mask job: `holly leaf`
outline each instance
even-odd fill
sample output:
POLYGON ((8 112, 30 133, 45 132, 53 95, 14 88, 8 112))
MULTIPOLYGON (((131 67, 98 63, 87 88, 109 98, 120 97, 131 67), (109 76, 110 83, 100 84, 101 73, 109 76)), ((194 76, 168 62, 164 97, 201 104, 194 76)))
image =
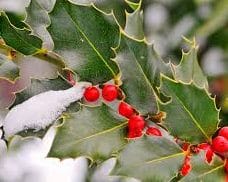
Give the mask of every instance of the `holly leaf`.
POLYGON ((82 106, 81 110, 75 113, 71 113, 65 120, 64 124, 58 128, 56 136, 53 145, 48 156, 62 158, 70 157, 87 156, 91 158, 96 162, 109 158, 113 154, 114 154, 121 148, 126 144, 125 135, 125 131, 127 123, 113 114, 109 107, 104 104, 98 107, 94 107, 82 106))
POLYGON ((0 14, 0 35, 4 40, 7 45, 24 54, 25 55, 29 55, 34 54, 41 51, 42 43, 42 41, 37 37, 33 35, 31 35, 31 31, 27 29, 21 29, 17 28, 11 24, 6 14, 2 12, 0 14))
POLYGON ((196 45, 195 38, 192 42, 186 39, 190 45, 191 46, 189 51, 186 53, 182 51, 182 58, 180 64, 176 66, 174 65, 172 65, 173 70, 174 74, 175 80, 180 81, 182 81, 186 83, 190 83, 192 80, 194 84, 200 87, 204 87, 208 88, 208 85, 207 78, 202 71, 202 70, 199 65, 197 58, 198 46, 196 45))
POLYGON ((57 1, 53 10, 50 14, 51 24, 48 29, 53 39, 55 46, 55 51, 61 55, 65 60, 66 66, 74 71, 79 74, 81 80, 92 82, 94 84, 102 83, 116 77, 118 72, 118 68, 116 64, 109 58, 115 57, 111 47, 115 47, 118 43, 119 39, 119 27, 115 24, 112 15, 106 15, 96 9, 92 6, 84 6, 73 4, 66 0, 57 1))
POLYGON ((112 172, 112 175, 120 175, 133 177, 139 179, 143 181, 169 181, 177 175, 179 169, 183 161, 184 154, 180 148, 172 139, 165 137, 158 137, 144 136, 142 138, 130 141, 120 153, 118 156, 118 162, 115 168, 112 172))
POLYGON ((73 0, 71 1, 77 4, 88 5, 92 3, 100 10, 108 14, 113 13, 121 27, 124 27, 125 23, 126 15, 125 11, 132 12, 138 8, 139 5, 140 7, 140 2, 134 2, 127 0, 114 0, 116 1, 110 0, 101 0, 103 1, 97 0, 73 0))
POLYGON ((22 91, 17 93, 16 94, 16 99, 14 103, 11 107, 12 109, 12 107, 21 103, 27 100, 33 96, 34 96, 43 92, 45 92, 51 90, 63 90, 67 89, 71 87, 72 86, 63 79, 64 78, 59 77, 55 79, 42 79, 44 80, 33 79, 31 80, 31 84, 22 91))
POLYGON ((19 77, 19 69, 17 65, 13 62, 10 60, 5 56, 1 54, 0 55, 0 77, 5 78, 11 81, 15 81, 14 80, 19 77))
POLYGON ((159 90, 167 96, 171 97, 170 101, 166 103, 160 103, 160 109, 168 114, 163 124, 171 133, 172 135, 184 140, 191 142, 193 144, 201 143, 207 141, 209 142, 212 136, 217 129, 219 118, 219 112, 216 107, 214 99, 211 98, 205 89, 197 87, 192 83, 188 84, 177 82, 165 76, 162 76, 161 86, 159 90))
POLYGON ((187 176, 183 177, 180 181, 186 182, 205 181, 225 181, 226 175, 224 168, 224 163, 218 156, 214 155, 212 163, 210 165, 206 162, 205 161, 205 156, 204 152, 201 152, 200 154, 192 156, 191 159, 192 170, 190 172, 187 176))
POLYGON ((130 13, 126 12, 126 22, 125 26, 124 31, 128 36, 134 39, 136 39, 140 40, 144 39, 143 21, 143 17, 141 9, 141 1, 140 1, 137 8, 134 12, 130 13))
POLYGON ((46 28, 50 23, 50 19, 48 15, 48 11, 50 11, 54 5, 54 2, 45 0, 40 1, 36 0, 31 0, 30 4, 29 5, 26 9, 27 14, 25 22, 29 25, 31 29, 33 34, 41 38, 43 42, 43 47, 47 49, 52 50, 54 45, 51 37, 49 33, 46 28))
POLYGON ((121 87, 126 95, 126 101, 136 108, 140 112, 143 114, 152 113, 156 113, 158 109, 155 93, 156 88, 159 84, 160 80, 160 72, 161 72, 170 76, 171 72, 169 65, 166 65, 157 54, 154 49, 152 45, 147 44, 144 40, 136 40, 129 38, 126 34, 122 32, 121 37, 121 41, 119 46, 116 50, 116 57, 114 60, 118 63, 121 73, 121 80, 123 83, 121 87))
POLYGON ((89 179, 89 181, 94 182, 140 182, 140 181, 134 178, 123 176, 110 176, 111 171, 112 171, 116 164, 117 160, 116 158, 111 158, 103 162, 94 169, 95 168, 91 168, 91 179, 89 179))

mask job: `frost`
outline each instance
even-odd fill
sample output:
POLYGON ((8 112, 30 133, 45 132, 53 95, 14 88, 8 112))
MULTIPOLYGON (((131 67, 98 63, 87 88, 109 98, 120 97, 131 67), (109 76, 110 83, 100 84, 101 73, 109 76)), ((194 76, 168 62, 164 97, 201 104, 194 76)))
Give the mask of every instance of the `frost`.
POLYGON ((48 182, 52 181, 59 182, 84 182, 87 175, 88 167, 88 163, 87 158, 81 157, 74 159, 69 158, 61 161, 56 158, 50 158, 46 157, 49 151, 55 136, 56 131, 54 127, 51 127, 48 131, 45 136, 42 140, 38 138, 22 138, 19 136, 15 136, 10 143, 8 151, 4 154, 0 156, 0 181, 9 182, 23 182, 27 181, 38 182, 48 182))
POLYGON ((12 108, 8 113, 5 118, 3 122, 3 126, 5 133, 6 138, 19 132, 28 129, 33 129, 37 130, 45 128, 54 122, 66 109, 70 104, 82 98, 85 88, 90 85, 90 83, 84 82, 79 82, 74 86, 66 90, 54 91, 49 91, 36 95, 32 97, 26 101, 12 108))

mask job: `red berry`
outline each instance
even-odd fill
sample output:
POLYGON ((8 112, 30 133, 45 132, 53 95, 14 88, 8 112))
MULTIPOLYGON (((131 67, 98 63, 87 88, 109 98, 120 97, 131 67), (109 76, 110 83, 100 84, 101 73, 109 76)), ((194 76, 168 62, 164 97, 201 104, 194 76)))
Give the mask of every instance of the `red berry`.
POLYGON ((212 160, 214 155, 214 153, 211 147, 207 149, 209 150, 206 151, 206 157, 205 155, 206 159, 206 160, 209 164, 212 160))
POLYGON ((228 127, 224 127, 220 129, 218 135, 221 136, 226 137, 224 138, 228 139, 228 127))
POLYGON ((134 138, 142 136, 143 133, 141 132, 144 130, 137 128, 139 129, 135 128, 137 129, 129 129, 128 134, 128 138, 134 138))
POLYGON ((214 153, 211 147, 208 143, 202 143, 198 145, 198 148, 205 151, 205 160, 209 163, 212 161, 214 153))
POLYGON ((152 136, 162 136, 162 135, 159 129, 158 129, 154 127, 148 127, 146 131, 146 134, 152 136))
POLYGON ((198 145, 198 148, 202 150, 206 150, 211 146, 207 143, 202 143, 198 145))
POLYGON ((128 124, 128 138, 133 138, 142 136, 144 127, 145 127, 145 123, 144 118, 138 115, 134 115, 129 119, 128 124))
POLYGON ((120 115, 124 116, 128 118, 129 118, 134 114, 134 110, 130 105, 125 102, 120 102, 118 109, 120 115))
POLYGON ((129 119, 128 124, 128 128, 129 126, 130 130, 138 129, 143 130, 145 126, 145 122, 143 117, 138 115, 134 115, 129 119))
POLYGON ((102 90, 102 95, 104 99, 104 100, 108 101, 112 101, 116 99, 118 96, 118 88, 114 85, 105 85, 102 90))
POLYGON ((186 176, 191 170, 191 165, 187 163, 188 164, 184 164, 181 169, 181 174, 182 176, 186 176))
POLYGON ((186 156, 184 162, 183 166, 182 167, 180 172, 182 176, 186 176, 191 170, 192 168, 190 162, 190 157, 188 156, 186 156))
POLYGON ((99 97, 100 95, 98 88, 97 88, 93 86, 86 88, 85 93, 84 91, 84 96, 87 101, 92 102, 96 101, 99 97))
POLYGON ((222 136, 218 136, 214 138, 212 142, 212 148, 215 152, 220 153, 228 152, 228 140, 222 136))

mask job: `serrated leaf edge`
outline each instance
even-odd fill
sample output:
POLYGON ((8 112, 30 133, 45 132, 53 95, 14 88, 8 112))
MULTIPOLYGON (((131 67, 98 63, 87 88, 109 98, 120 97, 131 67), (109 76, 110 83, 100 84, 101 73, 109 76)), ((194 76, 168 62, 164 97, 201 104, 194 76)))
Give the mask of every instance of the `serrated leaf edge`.
MULTIPOLYGON (((221 109, 221 108, 218 109, 216 105, 215 97, 211 97, 211 95, 205 87, 203 88, 196 86, 192 79, 189 83, 186 83, 180 80, 177 81, 172 79, 161 73, 160 76, 160 83, 161 83, 159 87, 157 87, 160 92, 162 93, 161 91, 162 81, 164 79, 166 79, 172 82, 176 83, 180 83, 184 85, 192 85, 196 87, 196 88, 205 92, 210 100, 212 100, 212 101, 217 112, 217 130, 219 125, 220 120, 219 117, 219 113, 221 109)), ((170 100, 164 103, 165 102, 162 102, 159 98, 158 103, 160 103, 162 105, 167 105, 171 103, 172 103, 172 97, 167 95, 163 93, 164 95, 170 98, 170 100)), ((211 142, 211 138, 207 136, 207 135, 200 126, 199 128, 200 130, 205 136, 208 140, 208 142, 212 143, 211 142)), ((197 127, 198 125, 198 124, 194 122, 196 125, 197 127)), ((186 110, 189 114, 192 114, 190 113, 186 110)), ((183 106, 184 108, 186 107, 184 106, 183 106)), ((191 117, 192 119, 192 116, 190 115, 191 117)))

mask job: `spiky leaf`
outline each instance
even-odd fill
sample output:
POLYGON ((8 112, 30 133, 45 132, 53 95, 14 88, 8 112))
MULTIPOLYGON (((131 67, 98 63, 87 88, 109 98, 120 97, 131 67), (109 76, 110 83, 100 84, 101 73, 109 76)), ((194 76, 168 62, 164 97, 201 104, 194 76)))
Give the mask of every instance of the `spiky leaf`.
POLYGON ((139 2, 133 2, 125 0, 118 0, 112 1, 114 0, 101 0, 103 1, 97 0, 73 0, 71 1, 77 4, 90 5, 88 4, 94 3, 95 6, 100 10, 104 12, 109 14, 113 12, 119 24, 123 27, 124 27, 125 23, 125 11, 132 12, 132 10, 134 10, 138 8, 139 4, 139 2))
POLYGON ((27 14, 25 22, 31 27, 33 34, 34 34, 41 38, 43 42, 43 47, 49 49, 49 50, 53 49, 53 45, 51 37, 46 28, 50 23, 50 20, 48 14, 48 10, 49 10, 53 7, 54 3, 54 2, 49 1, 45 0, 43 1, 31 0, 31 1, 27 9, 26 10, 27 14))
POLYGON ((42 46, 42 41, 37 37, 33 35, 31 35, 31 31, 26 29, 20 29, 15 27, 10 23, 8 18, 5 13, 2 12, 0 15, 0 35, 4 40, 6 44, 20 52, 26 55, 30 55, 36 53, 40 51, 42 46))
POLYGON ((126 144, 125 135, 126 122, 124 122, 119 118, 115 116, 108 106, 104 105, 97 107, 92 107, 82 106, 81 110, 75 113, 71 113, 65 121, 63 126, 59 127, 51 150, 49 156, 53 156, 61 158, 72 157, 77 157, 82 155, 91 157, 94 161, 98 161, 106 159, 117 152, 121 147, 126 144))
POLYGON ((141 40, 144 39, 143 21, 143 17, 141 9, 141 1, 140 3, 135 11, 131 13, 126 13, 126 22, 124 30, 126 34, 131 37, 137 39, 141 40))
POLYGON ((176 176, 179 169, 182 163, 184 156, 184 154, 177 144, 169 138, 163 137, 159 137, 145 136, 136 140, 132 140, 120 153, 118 157, 118 162, 116 167, 112 173, 113 175, 117 175, 130 176, 139 179, 143 181, 153 181, 160 182, 167 181, 171 180, 174 176, 176 176))
POLYGON ((190 46, 190 50, 187 53, 183 52, 182 53, 182 58, 180 64, 176 66, 174 65, 173 64, 173 68, 175 80, 180 81, 182 81, 186 83, 190 83, 192 80, 197 86, 201 87, 205 87, 208 88, 208 85, 207 78, 202 71, 202 70, 199 65, 197 57, 198 47, 196 44, 195 40, 191 41, 193 42, 189 42, 191 47, 190 46))
POLYGON ((66 0, 57 1, 53 10, 50 14, 51 24, 48 29, 52 37, 55 44, 55 51, 61 55, 65 60, 67 66, 79 74, 81 80, 89 81, 95 84, 105 82, 117 76, 118 71, 118 67, 110 58, 114 57, 111 47, 115 47, 118 43, 119 39, 119 35, 118 26, 114 22, 113 17, 110 15, 108 16, 97 10, 92 6, 82 6, 73 4, 66 0))
POLYGON ((185 177, 180 180, 182 182, 192 182, 205 181, 209 182, 220 181, 225 181, 225 177, 226 175, 224 169, 224 163, 218 156, 214 156, 213 160, 211 164, 208 164, 205 160, 205 156, 204 152, 202 152, 199 154, 191 157, 191 161, 192 169, 190 173, 185 177))
POLYGON ((170 70, 168 65, 165 64, 157 54, 154 49, 152 45, 148 45, 147 43, 142 40, 135 40, 130 38, 123 33, 122 32, 120 46, 116 50, 116 56, 115 60, 118 64, 120 68, 121 74, 122 88, 126 95, 126 101, 135 107, 139 111, 144 114, 149 113, 157 113, 157 103, 155 95, 155 86, 159 86, 160 72, 170 75, 171 70, 170 70))
POLYGON ((161 91, 171 98, 169 102, 165 103, 160 103, 161 110, 167 113, 167 117, 163 124, 168 128, 172 135, 177 137, 188 141, 192 143, 198 143, 208 141, 210 141, 210 139, 217 129, 218 121, 218 117, 219 113, 215 105, 214 101, 209 95, 206 90, 197 87, 193 84, 188 84, 180 83, 163 76, 160 91, 161 91))

